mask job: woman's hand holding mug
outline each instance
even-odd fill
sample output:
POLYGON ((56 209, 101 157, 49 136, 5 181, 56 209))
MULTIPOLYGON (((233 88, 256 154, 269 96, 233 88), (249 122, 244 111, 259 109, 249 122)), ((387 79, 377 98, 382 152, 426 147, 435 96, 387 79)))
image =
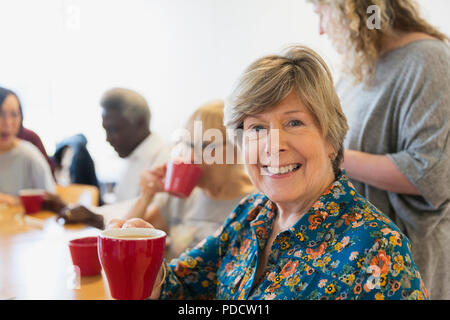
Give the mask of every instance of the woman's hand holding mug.
MULTIPOLYGON (((155 229, 151 224, 144 220, 139 218, 133 218, 128 220, 120 219, 114 219, 110 220, 105 229, 114 229, 121 228, 119 229, 136 228, 144 228, 155 229)), ((164 261, 160 267, 154 283, 151 295, 148 299, 158 299, 160 295, 162 281, 163 281, 165 276, 164 261)))
POLYGON ((156 193, 164 191, 164 179, 166 172, 166 165, 162 165, 160 166, 155 166, 153 169, 142 172, 140 176, 140 180, 139 184, 141 189, 142 195, 152 199, 156 193))

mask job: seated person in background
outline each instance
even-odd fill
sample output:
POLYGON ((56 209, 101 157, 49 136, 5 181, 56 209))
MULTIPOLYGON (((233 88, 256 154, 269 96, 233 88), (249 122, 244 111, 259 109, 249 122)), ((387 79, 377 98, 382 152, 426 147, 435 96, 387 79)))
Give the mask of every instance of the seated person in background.
MULTIPOLYGON (((302 46, 295 46, 282 55, 273 55, 261 58, 250 65, 240 79, 225 110, 225 126, 237 132, 238 142, 242 147, 246 169, 259 193, 251 194, 237 206, 220 229, 191 250, 187 250, 168 265, 164 262, 156 279, 151 298, 172 299, 247 299, 254 300, 271 299, 324 299, 328 300, 359 299, 426 299, 428 295, 410 250, 410 242, 392 221, 358 193, 340 168, 343 157, 343 142, 348 126, 333 84, 331 73, 324 61, 315 51, 302 46)), ((107 227, 152 227, 149 223, 137 218, 126 221, 112 221, 107 227)))
POLYGON ((167 201, 152 201, 155 194, 163 191, 162 178, 165 174, 165 166, 158 166, 152 170, 146 171, 141 175, 141 195, 135 206, 129 213, 128 218, 135 217, 143 217, 155 226, 168 232, 171 239, 170 256, 177 256, 188 247, 192 247, 212 233, 218 228, 243 197, 247 196, 254 188, 242 164, 237 164, 238 151, 235 145, 227 139, 226 130, 223 124, 223 111, 224 105, 223 101, 219 100, 207 104, 197 109, 189 119, 186 128, 190 133, 191 141, 182 140, 178 146, 184 146, 189 152, 192 162, 195 149, 201 150, 205 154, 204 150, 208 148, 208 154, 213 154, 218 163, 206 164, 204 157, 200 158, 203 163, 199 165, 203 170, 203 176, 188 198, 183 199, 170 195, 167 201), (223 137, 219 140, 211 141, 202 139, 203 134, 198 137, 194 136, 194 121, 201 121, 203 133, 210 129, 214 129, 223 137), (233 164, 226 164, 226 154, 236 155, 233 164), (201 148, 194 148, 193 144, 199 144, 201 148), (216 158, 217 153, 222 156, 216 158))
POLYGON ((18 139, 17 135, 20 129, 22 121, 22 115, 20 103, 16 94, 9 90, 0 87, 0 201, 12 205, 19 204, 18 196, 21 189, 39 188, 49 192, 55 192, 55 186, 51 171, 47 161, 39 150, 32 144, 27 141, 18 139))
POLYGON ((150 123, 151 115, 149 107, 145 99, 141 95, 134 91, 122 88, 114 88, 104 93, 100 103, 103 110, 102 115, 102 124, 106 133, 106 139, 116 151, 121 158, 125 159, 126 163, 124 170, 121 175, 116 186, 115 193, 117 202, 131 199, 139 196, 139 176, 141 172, 154 166, 165 163, 169 158, 170 152, 169 148, 165 143, 162 138, 155 133, 150 131, 150 123))
POLYGON ((36 146, 43 155, 46 160, 48 163, 53 173, 54 168, 54 164, 52 160, 48 155, 42 142, 38 134, 31 130, 24 127, 23 124, 23 113, 21 105, 19 100, 19 108, 21 119, 20 128, 16 138, 18 138, 29 142, 36 146))
MULTIPOLYGON (((146 101, 141 95, 134 91, 122 88, 114 88, 104 93, 101 99, 100 104, 103 110, 102 115, 102 124, 106 133, 106 139, 125 162, 125 167, 119 178, 115 191, 116 198, 114 203, 98 207, 86 207, 82 205, 69 205, 54 195, 48 195, 45 204, 48 210, 56 212, 68 223, 74 223, 83 222, 101 228, 103 218, 107 220, 117 216, 122 217, 127 213, 134 204, 140 192, 139 185, 139 176, 142 171, 164 163, 169 159, 170 149, 156 133, 150 131, 149 127, 151 115, 149 107, 146 101)), ((58 178, 74 183, 77 169, 71 165, 75 159, 75 149, 83 147, 84 143, 84 137, 76 136, 61 143, 55 155, 56 160, 67 169, 57 172, 58 178)), ((86 167, 91 173, 84 177, 91 182, 95 182, 91 165, 86 163, 86 167)), ((87 156, 83 151, 83 158, 87 156)))

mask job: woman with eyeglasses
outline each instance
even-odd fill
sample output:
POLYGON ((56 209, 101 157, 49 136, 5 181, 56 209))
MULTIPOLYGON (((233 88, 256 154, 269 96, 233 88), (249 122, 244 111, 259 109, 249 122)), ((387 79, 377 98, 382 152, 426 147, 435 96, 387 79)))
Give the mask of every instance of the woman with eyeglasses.
MULTIPOLYGON (((137 202, 128 214, 127 218, 143 218, 157 228, 167 231, 171 240, 169 256, 176 257, 187 248, 193 247, 199 242, 217 230, 223 223, 231 211, 239 204, 240 200, 253 191, 254 187, 244 169, 243 164, 239 164, 238 151, 236 146, 230 141, 223 124, 224 110, 224 101, 218 100, 209 103, 199 108, 192 114, 185 127, 185 134, 175 146, 173 154, 188 156, 191 163, 195 163, 202 168, 203 172, 201 179, 188 198, 183 199, 163 193, 164 189, 163 178, 166 172, 166 165, 158 166, 153 169, 142 173, 140 182, 141 194, 137 202), (201 135, 196 132, 196 127, 201 126, 201 135), (209 131, 211 139, 207 139, 209 131)), ((116 224, 123 224, 123 220, 115 219, 110 221, 110 226, 116 224)))
POLYGON ((50 168, 46 160, 38 149, 32 144, 17 137, 22 123, 22 111, 19 99, 15 93, 8 89, 0 87, 0 203, 11 205, 19 204, 18 196, 21 189, 42 189, 49 192, 54 192, 55 187, 50 168))

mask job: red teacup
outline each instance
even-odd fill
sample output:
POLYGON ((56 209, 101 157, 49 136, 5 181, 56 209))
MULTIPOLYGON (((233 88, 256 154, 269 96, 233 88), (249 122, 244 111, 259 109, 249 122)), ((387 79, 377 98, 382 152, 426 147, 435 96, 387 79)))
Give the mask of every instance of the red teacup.
POLYGON ((98 238, 98 253, 102 266, 107 278, 111 294, 114 299, 123 300, 141 300, 150 297, 155 280, 163 260, 166 237, 166 233, 160 230, 148 228, 127 228, 123 229, 111 229, 103 231, 98 238))
POLYGON ((201 178, 203 171, 200 167, 194 164, 190 164, 181 162, 174 161, 170 161, 167 165, 167 169, 166 173, 165 178, 164 190, 169 193, 178 197, 183 198, 188 197, 201 178))
POLYGON ((97 241, 97 237, 86 237, 84 238, 74 239, 69 242, 69 247, 71 254, 73 264, 79 268, 81 276, 89 276, 96 275, 101 273, 101 267, 98 256, 97 241))
POLYGON ((19 191, 19 196, 21 200, 21 202, 25 210, 26 214, 30 214, 35 213, 41 210, 44 197, 44 190, 38 189, 24 189, 19 191))

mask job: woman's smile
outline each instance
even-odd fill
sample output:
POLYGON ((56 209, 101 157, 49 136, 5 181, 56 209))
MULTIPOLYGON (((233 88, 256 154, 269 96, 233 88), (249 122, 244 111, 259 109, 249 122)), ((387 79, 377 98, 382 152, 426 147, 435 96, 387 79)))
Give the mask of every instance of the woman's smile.
POLYGON ((270 178, 279 179, 286 178, 294 175, 302 166, 302 164, 298 163, 294 163, 290 164, 277 166, 261 166, 261 174, 269 176, 270 178))

